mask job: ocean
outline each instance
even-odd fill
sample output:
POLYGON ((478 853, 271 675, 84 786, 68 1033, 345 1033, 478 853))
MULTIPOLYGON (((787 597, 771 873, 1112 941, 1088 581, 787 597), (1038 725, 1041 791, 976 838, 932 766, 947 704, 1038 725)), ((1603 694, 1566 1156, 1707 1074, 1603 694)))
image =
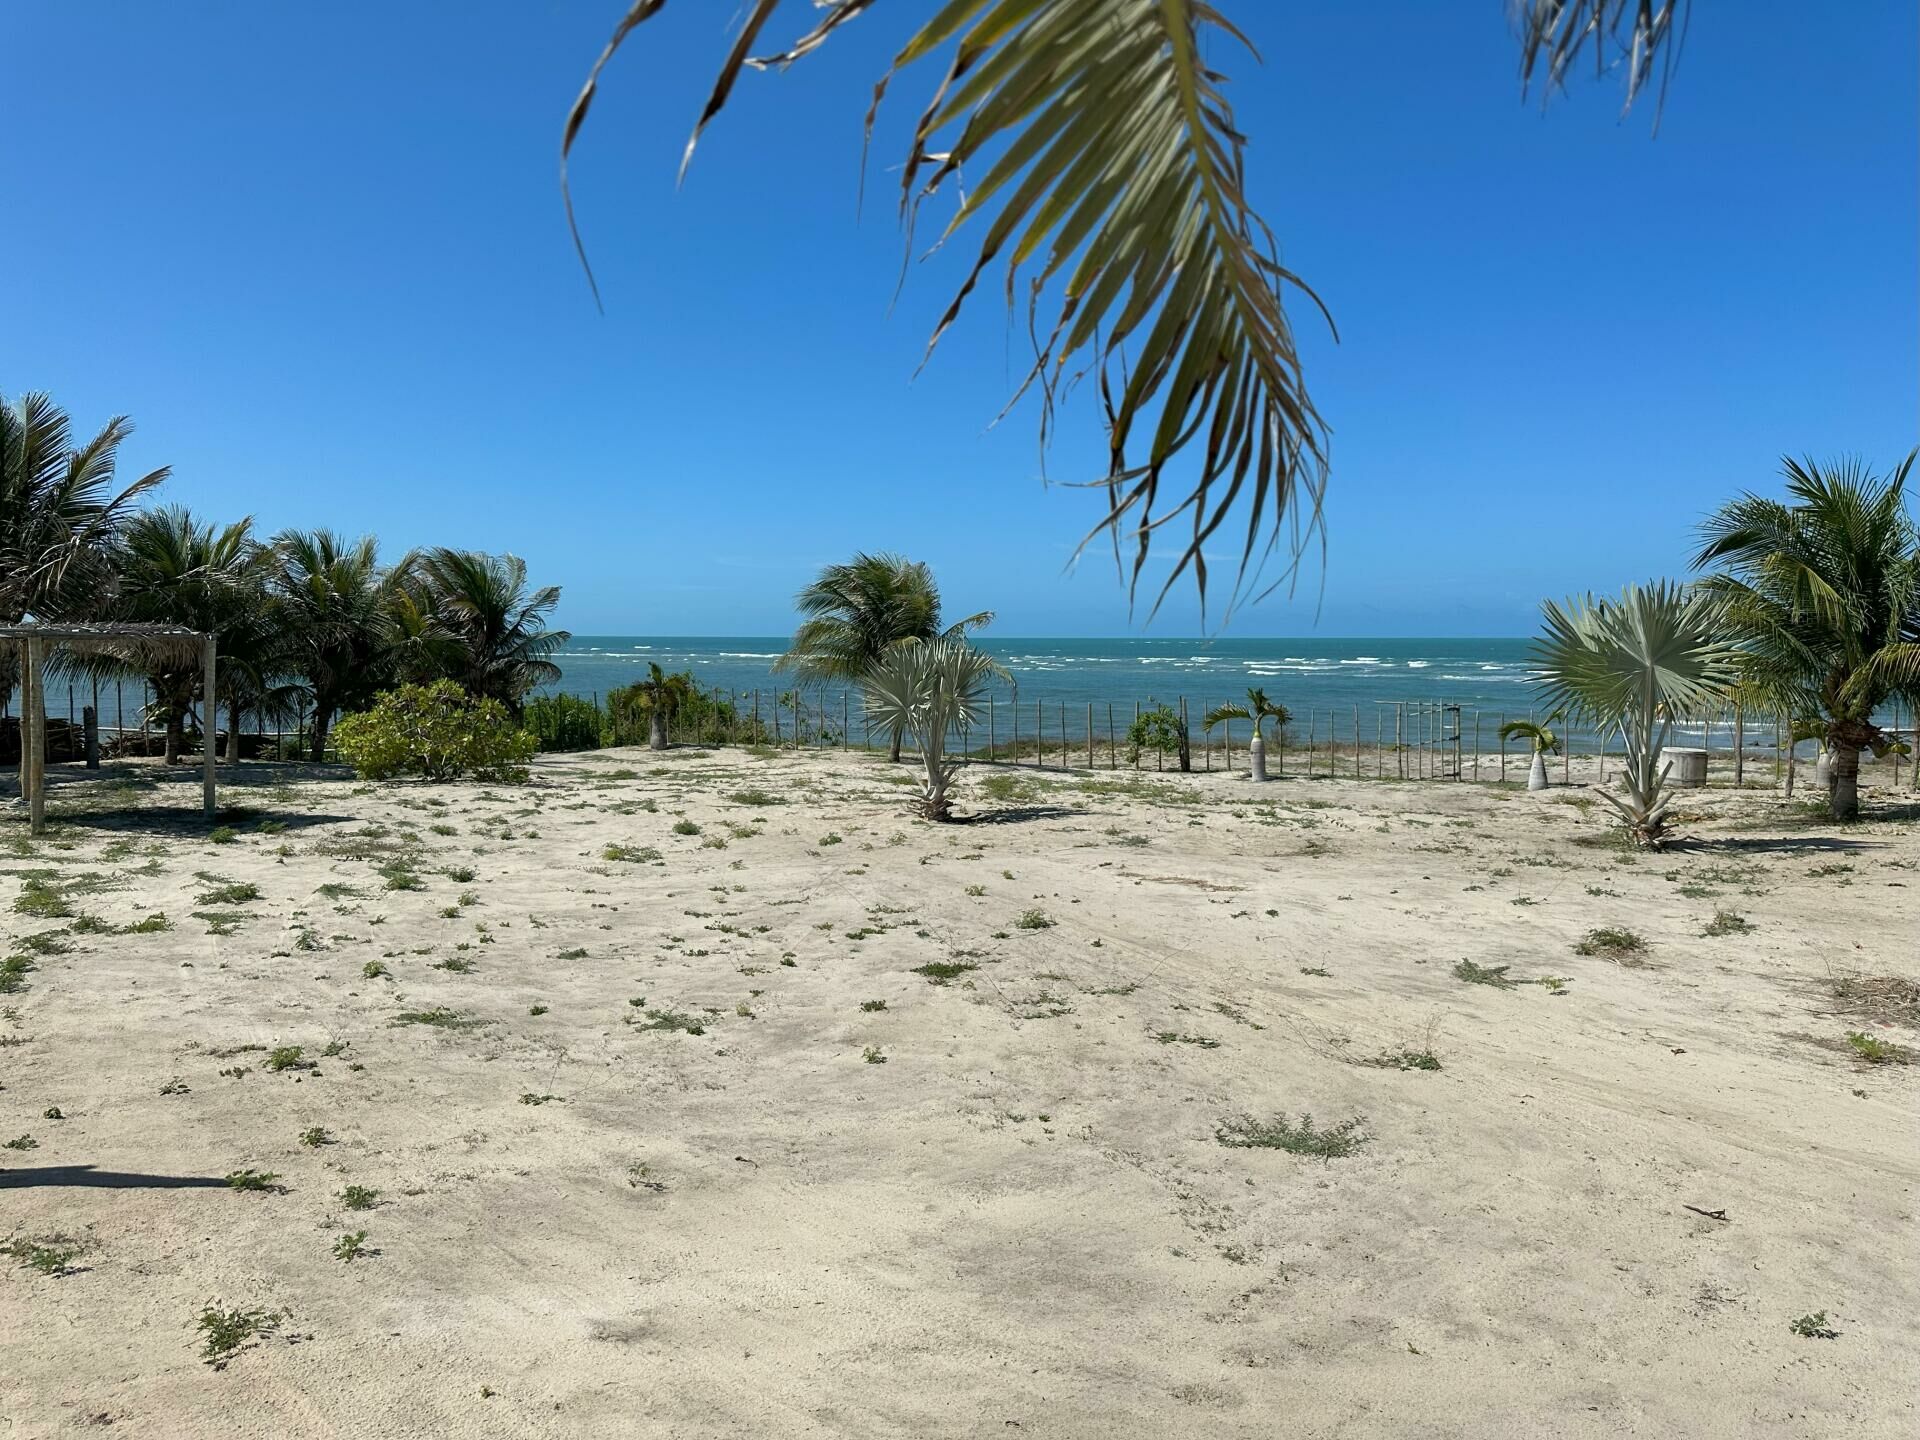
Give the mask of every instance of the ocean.
MULTIPOLYGON (((1304 717, 1310 710, 1350 711, 1403 702, 1444 702, 1474 709, 1522 714, 1537 703, 1529 639, 1400 638, 1396 639, 1098 639, 1008 638, 981 634, 974 641, 1008 668, 1015 683, 994 688, 997 703, 1079 707, 1084 727, 1084 706, 1174 705, 1184 698, 1195 716, 1256 686, 1304 717)), ((558 659, 564 676, 552 690, 588 697, 642 679, 651 660, 670 672, 689 670, 703 686, 769 695, 793 688, 791 677, 776 675, 772 667, 786 647, 786 637, 575 636, 558 659)), ((830 700, 843 687, 828 686, 830 700)))

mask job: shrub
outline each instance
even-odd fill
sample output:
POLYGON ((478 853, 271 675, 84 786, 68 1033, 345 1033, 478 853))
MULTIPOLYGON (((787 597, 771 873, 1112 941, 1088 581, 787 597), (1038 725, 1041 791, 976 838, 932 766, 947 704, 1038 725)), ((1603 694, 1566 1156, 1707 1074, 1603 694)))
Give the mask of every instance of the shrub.
POLYGON ((1182 752, 1185 738, 1179 715, 1172 708, 1163 704, 1142 713, 1128 727, 1126 735, 1130 761, 1137 764, 1142 751, 1152 751, 1164 756, 1182 752))
POLYGON ((540 752, 594 750, 601 745, 605 716, 597 703, 562 694, 528 699, 524 707, 523 724, 536 738, 540 752))
POLYGON ((498 700, 473 698, 452 681, 442 680, 423 686, 406 686, 380 695, 371 711, 341 718, 334 735, 343 756, 367 779, 384 779, 399 775, 414 775, 441 782, 466 776, 499 783, 519 783, 528 778, 526 764, 539 744, 531 732, 518 728, 498 700))

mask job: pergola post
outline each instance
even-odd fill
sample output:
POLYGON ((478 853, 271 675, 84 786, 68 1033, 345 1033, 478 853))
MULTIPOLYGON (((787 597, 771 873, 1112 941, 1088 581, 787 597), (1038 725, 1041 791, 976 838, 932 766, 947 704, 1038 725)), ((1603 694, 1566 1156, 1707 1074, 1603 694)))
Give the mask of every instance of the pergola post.
POLYGON ((22 741, 23 783, 27 788, 30 834, 38 836, 44 831, 46 730, 42 695, 43 683, 44 643, 36 638, 27 642, 27 675, 31 677, 22 715, 22 741), (27 759, 29 742, 31 746, 31 763, 27 759))
POLYGON ((204 690, 202 723, 203 739, 203 806, 206 819, 211 820, 216 817, 216 739, 217 723, 216 673, 217 659, 215 634, 210 631, 204 636, 203 667, 204 690))

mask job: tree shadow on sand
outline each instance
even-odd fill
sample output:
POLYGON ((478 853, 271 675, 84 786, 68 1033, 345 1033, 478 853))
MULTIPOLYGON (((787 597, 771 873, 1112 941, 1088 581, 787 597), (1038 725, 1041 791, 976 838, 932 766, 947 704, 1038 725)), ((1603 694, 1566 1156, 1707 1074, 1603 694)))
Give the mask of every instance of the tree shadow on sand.
POLYGON ((63 1165, 0 1170, 0 1189, 55 1187, 179 1189, 184 1188, 230 1188, 224 1177, 204 1176, 174 1176, 100 1170, 92 1165, 63 1165))
POLYGON ((1080 808, 1058 805, 1031 805, 1004 808, 964 817, 956 817, 956 823, 971 825, 1017 824, 1043 820, 1082 817, 1089 812, 1080 808))

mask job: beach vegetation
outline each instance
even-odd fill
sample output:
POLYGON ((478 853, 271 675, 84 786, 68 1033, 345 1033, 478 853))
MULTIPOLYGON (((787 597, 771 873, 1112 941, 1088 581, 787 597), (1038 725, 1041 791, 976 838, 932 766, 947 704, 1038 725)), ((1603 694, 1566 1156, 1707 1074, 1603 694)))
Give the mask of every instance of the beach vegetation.
POLYGON ((948 735, 973 727, 990 678, 1003 678, 1006 672, 989 656, 959 639, 945 636, 931 641, 915 640, 892 646, 863 676, 866 714, 876 723, 890 730, 897 728, 914 738, 922 766, 919 811, 928 820, 943 821, 952 819, 949 789, 960 767, 960 760, 949 760, 944 749, 948 735))
POLYGON ((408 774, 434 782, 466 777, 500 783, 523 783, 536 745, 535 737, 514 723, 504 703, 494 698, 475 698, 451 680, 439 680, 426 685, 407 685, 381 695, 368 712, 342 717, 335 736, 343 756, 367 779, 385 779, 408 774))

